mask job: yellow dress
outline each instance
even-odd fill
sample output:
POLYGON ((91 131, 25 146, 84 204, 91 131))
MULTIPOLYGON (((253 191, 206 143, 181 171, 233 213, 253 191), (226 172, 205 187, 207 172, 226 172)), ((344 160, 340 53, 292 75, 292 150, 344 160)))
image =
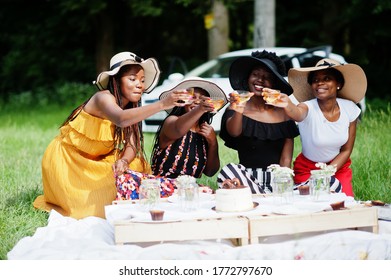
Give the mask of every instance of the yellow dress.
MULTIPOLYGON (((91 216, 105 217, 104 206, 112 203, 116 196, 115 180, 112 168, 114 161, 114 124, 107 120, 95 117, 82 110, 76 118, 60 129, 60 134, 54 138, 45 151, 42 161, 43 195, 37 197, 33 204, 36 208, 48 211, 54 209, 64 215, 78 219, 91 216)), ((135 159, 129 166, 132 170, 145 173, 150 173, 150 168, 144 169, 139 159, 135 159)))

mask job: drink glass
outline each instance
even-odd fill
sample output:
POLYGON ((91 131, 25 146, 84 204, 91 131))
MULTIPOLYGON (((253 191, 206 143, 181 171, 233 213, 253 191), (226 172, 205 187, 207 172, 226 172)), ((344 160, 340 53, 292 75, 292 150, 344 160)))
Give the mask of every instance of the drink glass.
POLYGON ((233 94, 237 94, 239 98, 239 104, 243 104, 247 102, 251 97, 252 96, 250 92, 245 90, 237 90, 233 91, 233 94))
POLYGON ((187 97, 184 101, 184 103, 188 105, 193 103, 194 95, 194 89, 192 86, 191 88, 187 88, 185 92, 187 96, 187 97))
POLYGON ((189 105, 193 103, 194 99, 194 88, 190 87, 192 88, 190 88, 179 90, 180 93, 181 91, 181 96, 182 98, 177 102, 181 103, 184 103, 185 105, 189 105))
POLYGON ((266 102, 266 104, 271 104, 271 105, 275 104, 278 99, 280 98, 281 94, 280 90, 273 90, 275 89, 271 90, 263 91, 262 96, 263 94, 264 99, 266 102))
POLYGON ((216 99, 211 99, 210 101, 213 105, 214 107, 214 111, 213 109, 212 113, 217 113, 220 108, 224 105, 224 100, 220 99, 214 100, 216 99))

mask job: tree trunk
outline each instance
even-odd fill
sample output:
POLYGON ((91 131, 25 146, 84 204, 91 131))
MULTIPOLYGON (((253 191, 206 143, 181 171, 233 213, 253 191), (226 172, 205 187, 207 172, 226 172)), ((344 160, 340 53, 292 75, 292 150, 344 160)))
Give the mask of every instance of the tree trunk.
POLYGON ((254 25, 255 23, 254 32, 254 48, 265 47, 275 47, 275 0, 255 0, 254 5, 254 25))
POLYGON ((220 0, 213 1, 212 14, 212 23, 209 29, 208 34, 208 53, 209 59, 212 59, 223 53, 228 52, 229 48, 228 47, 229 25, 227 8, 224 5, 220 0))
POLYGON ((113 28, 112 19, 107 12, 104 11, 98 15, 95 22, 96 42, 96 69, 98 75, 100 72, 109 70, 109 62, 113 54, 113 28))

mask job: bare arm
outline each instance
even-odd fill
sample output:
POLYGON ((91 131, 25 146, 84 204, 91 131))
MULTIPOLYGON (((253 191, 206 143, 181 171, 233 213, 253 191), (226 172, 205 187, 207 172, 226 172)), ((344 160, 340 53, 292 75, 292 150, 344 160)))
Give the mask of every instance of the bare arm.
MULTIPOLYGON (((275 105, 273 106, 283 108, 288 117, 293 120, 299 122, 303 121, 306 117, 308 113, 308 107, 307 105, 303 103, 299 103, 298 105, 293 104, 293 103, 287 94, 281 93, 279 99, 274 103, 269 105, 275 105)), ((264 91, 269 91, 265 87, 264 91)), ((266 98, 264 94, 263 93, 265 101, 267 99, 266 98)))
POLYGON ((203 135, 206 139, 208 144, 207 157, 207 161, 206 166, 203 173, 207 176, 211 177, 217 173, 217 172, 220 168, 220 163, 218 149, 218 143, 217 139, 216 134, 212 126, 206 123, 203 123, 200 128, 199 134, 203 135))
POLYGON ((330 164, 332 165, 336 165, 338 171, 344 164, 345 164, 350 157, 351 154, 353 149, 356 135, 356 129, 357 119, 349 124, 349 137, 347 142, 341 147, 340 152, 333 160, 330 164))
POLYGON ((177 139, 181 137, 187 133, 197 122, 204 113, 209 111, 213 111, 213 105, 206 101, 210 98, 203 98, 200 104, 196 107, 190 111, 180 116, 171 116, 166 119, 163 125, 161 132, 159 136, 159 144, 160 148, 163 148, 174 142, 177 139))
POLYGON ((132 145, 134 142, 134 138, 132 136, 130 140, 129 140, 132 144, 128 144, 123 151, 121 155, 121 158, 116 161, 112 166, 114 173, 115 177, 122 174, 126 171, 125 170, 129 168, 129 163, 130 163, 135 159, 136 155, 132 145))
POLYGON ((242 124, 243 114, 245 107, 246 103, 242 104, 239 103, 239 98, 237 94, 233 94, 231 93, 229 94, 230 98, 229 97, 230 105, 228 109, 229 110, 234 110, 235 112, 232 116, 227 119, 226 124, 226 128, 228 133, 233 137, 238 137, 242 132, 242 124))
POLYGON ((285 141, 283 149, 281 155, 279 164, 281 165, 279 166, 287 167, 291 168, 292 159, 293 157, 294 143, 294 139, 290 138, 286 138, 285 141))
POLYGON ((108 119, 112 122, 117 126, 122 127, 127 127, 135 123, 137 123, 162 110, 173 108, 175 106, 181 106, 181 103, 176 102, 181 99, 181 93, 172 93, 165 98, 164 100, 160 100, 152 104, 147 105, 140 107, 128 109, 124 110, 116 104, 114 96, 107 91, 102 91, 97 93, 96 93, 86 105, 85 109, 87 112, 99 117, 108 119))

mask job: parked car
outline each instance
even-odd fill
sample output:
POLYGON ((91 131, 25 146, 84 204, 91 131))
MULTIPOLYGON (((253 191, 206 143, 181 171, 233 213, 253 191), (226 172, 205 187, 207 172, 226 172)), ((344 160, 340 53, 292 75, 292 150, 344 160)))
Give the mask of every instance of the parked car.
MULTIPOLYGON (((328 57, 338 61, 342 63, 346 63, 344 57, 340 55, 331 52, 331 46, 323 46, 309 49, 304 48, 288 47, 263 48, 255 49, 247 49, 225 53, 219 56, 215 59, 210 60, 202 64, 185 74, 177 73, 172 74, 151 92, 142 96, 142 106, 156 102, 162 92, 169 90, 186 78, 193 77, 201 77, 215 83, 221 87, 227 95, 233 91, 228 78, 229 70, 232 62, 236 59, 242 56, 249 56, 254 51, 265 49, 270 52, 275 52, 285 63, 287 71, 293 67, 310 67, 315 65, 321 58, 328 57)), ((168 114, 164 110, 148 118, 143 121, 143 132, 156 132, 159 126, 168 114)), ((212 125, 216 131, 220 131, 221 118, 226 108, 223 108, 214 116, 212 125)), ((362 114, 365 110, 365 98, 358 105, 362 110, 362 114)), ((292 94, 291 98, 294 103, 298 103, 292 94)))

